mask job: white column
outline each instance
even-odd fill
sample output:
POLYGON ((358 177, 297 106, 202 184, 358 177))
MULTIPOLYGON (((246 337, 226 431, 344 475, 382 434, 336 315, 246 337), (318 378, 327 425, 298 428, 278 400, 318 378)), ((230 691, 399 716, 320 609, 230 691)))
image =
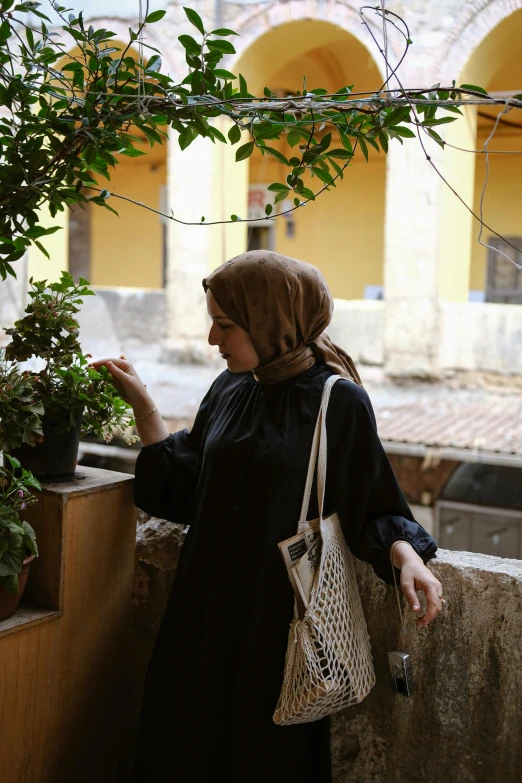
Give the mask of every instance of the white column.
POLYGON ((22 317, 28 300, 27 291, 29 287, 28 278, 28 253, 12 264, 17 276, 15 279, 9 274, 3 282, 0 278, 0 345, 6 345, 11 341, 11 337, 5 333, 4 329, 12 327, 15 321, 22 317))
MULTIPOLYGON (((167 237, 167 270, 168 336, 167 357, 204 361, 214 354, 206 343, 209 325, 202 281, 211 271, 229 258, 246 250, 246 237, 248 205, 248 162, 235 163, 235 147, 218 142, 214 144, 208 139, 197 139, 184 151, 180 150, 177 137, 173 137, 168 144, 167 173, 167 193, 168 211, 173 210, 175 218, 198 225, 187 226, 168 220, 167 237), (231 213, 243 219, 237 223, 227 224, 219 221, 229 221, 231 213), (218 221, 217 225, 201 225, 201 216, 208 223, 218 221)), ((226 135, 227 125, 218 120, 217 127, 226 135)))
MULTIPOLYGON (((384 284, 386 305, 384 327, 385 368, 388 375, 403 377, 437 377, 439 370, 439 308, 438 304, 439 286, 439 267, 441 182, 426 160, 418 142, 412 139, 401 145, 395 141, 391 143, 387 163, 384 284)), ((441 167, 442 151, 434 144, 429 144, 429 152, 437 166, 441 167)))
MULTIPOLYGON (((208 323, 202 280, 211 271, 212 241, 213 228, 199 225, 187 226, 169 220, 167 231, 167 278, 168 326, 169 344, 172 349, 181 348, 181 344, 189 342, 202 343, 206 338, 208 323)), ((173 137, 168 143, 167 190, 168 211, 172 210, 175 217, 184 221, 198 223, 203 215, 209 221, 213 213, 212 193, 213 175, 213 146, 209 139, 196 139, 185 152, 180 150, 177 138, 173 137)))

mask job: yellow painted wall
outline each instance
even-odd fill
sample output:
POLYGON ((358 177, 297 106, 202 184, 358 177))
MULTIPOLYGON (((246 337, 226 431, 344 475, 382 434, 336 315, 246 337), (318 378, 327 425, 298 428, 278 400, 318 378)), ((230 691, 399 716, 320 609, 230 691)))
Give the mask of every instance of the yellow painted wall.
MULTIPOLYGON (((468 301, 470 268, 473 238, 473 217, 464 205, 446 185, 442 185, 441 200, 440 235, 439 290, 439 297, 448 301, 468 301)), ((472 206, 474 198, 475 168, 475 155, 460 150, 475 149, 476 127, 476 110, 472 107, 465 107, 463 111, 463 116, 442 131, 447 144, 444 150, 443 163, 443 174, 449 184, 464 201, 468 205, 472 206)), ((435 143, 428 140, 427 145, 435 143)), ((440 116, 446 115, 441 112, 440 116)))
MULTIPOLYGON (((245 220, 248 212, 249 161, 235 162, 235 152, 239 146, 247 141, 246 135, 244 141, 234 146, 217 142, 214 147, 212 189, 212 212, 205 216, 207 221, 223 221, 222 224, 199 229, 211 232, 211 248, 210 269, 214 269, 232 257, 245 251, 247 239, 247 226, 246 222, 229 223, 230 217, 234 213, 245 220)), ((223 118, 217 118, 214 125, 226 136, 233 122, 223 118)))
MULTIPOLYGON (((90 233, 91 245, 91 260, 90 283, 99 286, 125 286, 143 288, 158 288, 162 287, 163 239, 162 225, 157 215, 133 204, 112 197, 108 203, 119 213, 119 217, 101 207, 92 204, 90 233)), ((100 176, 98 186, 141 202, 156 209, 160 209, 160 189, 166 182, 166 145, 156 145, 151 149, 148 143, 144 141, 141 148, 147 155, 137 158, 119 156, 120 162, 115 169, 109 167, 110 181, 100 176)), ((59 214, 52 220, 46 208, 42 208, 41 225, 47 226, 62 225, 65 229, 41 240, 51 256, 50 262, 35 246, 29 250, 29 274, 38 279, 58 279, 61 270, 68 268, 68 211, 59 214)), ((111 44, 124 48, 126 44, 116 41, 111 44)), ((128 54, 137 58, 137 53, 130 49, 128 54)), ((71 54, 77 54, 78 50, 72 49, 71 54)))
MULTIPOLYGON (((162 288, 163 228, 158 215, 134 204, 111 197, 108 202, 118 212, 119 218, 102 207, 93 205, 91 212, 91 284, 98 286, 125 286, 143 288, 162 288)), ((121 157, 121 161, 115 169, 110 169, 111 178, 110 182, 100 178, 100 186, 108 189, 112 193, 121 194, 156 209, 160 209, 160 189, 166 182, 166 145, 157 145, 144 156, 139 158, 121 157)), ((148 145, 143 144, 143 150, 147 149, 148 145)))
MULTIPOLYGON (((522 93, 522 10, 517 10, 494 28, 472 54, 457 83, 474 83, 490 91, 504 92, 514 90, 522 93)), ((489 158, 490 165, 489 178, 484 204, 484 221, 504 236, 522 236, 522 158, 517 155, 491 154, 489 158)), ((470 245, 469 288, 475 290, 485 290, 487 250, 478 243, 479 222, 467 219, 468 238, 458 240, 465 243, 471 234, 470 245)), ((480 197, 485 177, 485 159, 483 154, 468 155, 462 152, 459 165, 461 178, 468 170, 467 190, 473 180, 473 210, 478 214, 480 206, 480 197), (464 156, 468 158, 467 162, 461 161, 464 156), (470 166, 469 159, 476 164, 470 166)), ((501 126, 489 146, 490 150, 522 150, 522 129, 501 126)), ((479 117, 477 134, 472 147, 481 150, 494 124, 479 117)), ((522 110, 511 110, 505 119, 522 126, 522 110)), ((484 228, 482 239, 487 242, 492 233, 484 228)), ((496 116, 496 110, 488 110, 489 116, 496 116)), ((486 111, 485 107, 480 107, 481 112, 486 111)))
MULTIPOLYGON (((381 285, 383 280, 385 184, 385 155, 370 148, 370 161, 367 165, 360 152, 338 186, 320 195, 316 201, 294 212, 295 230, 293 239, 286 236, 286 217, 276 219, 276 251, 311 262, 321 268, 328 281, 334 296, 342 298, 363 298, 365 285, 381 285)), ((308 89, 323 87, 331 91, 354 84, 354 91, 373 91, 381 85, 381 76, 368 51, 354 38, 330 24, 319 22, 299 22, 278 27, 255 42, 237 64, 237 70, 246 76, 250 89, 260 91, 265 84, 273 90, 303 91, 303 75, 308 89)), ((256 150, 250 161, 250 183, 284 182, 289 171, 272 156, 263 156, 256 150)), ((288 157, 297 154, 283 141, 271 143, 288 157)), ((315 177, 306 184, 316 192, 323 186, 315 177)))
MULTIPOLYGON (((489 180, 484 201, 484 221, 504 237, 522 237, 522 156, 500 155, 490 155, 490 165, 489 180)), ((470 289, 485 290, 486 280, 487 250, 478 243, 479 224, 475 220, 473 230, 472 258, 470 276, 470 289)), ((485 176, 485 158, 481 155, 476 164, 476 179, 474 205, 475 212, 478 214, 481 193, 485 176)), ((515 149, 522 150, 522 130, 515 136, 502 138, 498 137, 492 149, 515 149)), ((491 232, 484 228, 482 239, 486 243, 493 236, 491 232)), ((485 137, 482 133, 477 139, 480 146, 485 137)), ((518 119, 522 125, 522 116, 518 119)), ((522 240, 518 244, 522 249, 522 240)), ((522 110, 517 113, 522 115, 522 110)))
POLYGON ((62 226, 60 230, 51 235, 42 237, 40 241, 50 255, 49 260, 34 244, 28 249, 28 276, 38 280, 48 280, 48 282, 54 282, 58 280, 62 271, 68 271, 68 210, 58 212, 55 218, 50 217, 48 206, 44 205, 40 211, 41 217, 39 224, 45 227, 62 226))
MULTIPOLYGON (((522 155, 489 154, 489 177, 484 199, 484 221, 499 233, 507 237, 522 237, 522 155)), ((487 85, 487 90, 500 92, 516 90, 522 93, 522 46, 519 45, 487 85)), ((500 124, 494 137, 488 145, 489 150, 522 151, 522 110, 513 109, 504 117, 508 122, 520 126, 516 127, 500 124)), ((473 232, 474 236, 470 276, 470 288, 484 290, 486 283, 486 274, 488 250, 480 245, 477 239, 479 224, 475 221, 473 232)), ((481 195, 486 175, 485 155, 477 155, 474 201, 474 212, 479 213, 481 195)), ((482 118, 479 124, 479 131, 477 137, 477 149, 481 149, 495 124, 482 118)), ((519 40, 522 39, 522 13, 517 13, 514 20, 519 32, 519 40)), ((484 229, 482 239, 487 243, 492 234, 488 229, 484 229)), ((502 107, 495 110, 488 110, 488 114, 495 117, 502 107)))

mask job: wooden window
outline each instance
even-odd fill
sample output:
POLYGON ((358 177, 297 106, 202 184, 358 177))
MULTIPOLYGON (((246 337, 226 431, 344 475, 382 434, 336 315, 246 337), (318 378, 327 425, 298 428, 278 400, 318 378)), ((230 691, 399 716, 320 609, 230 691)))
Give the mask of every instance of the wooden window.
POLYGON ((509 237, 508 241, 520 249, 518 252, 507 244, 504 240, 497 237, 493 237, 488 239, 488 244, 506 254, 511 260, 510 262, 503 256, 491 249, 488 250, 486 301, 491 302, 510 304, 522 304, 522 271, 516 268, 515 263, 522 266, 522 237, 509 237))

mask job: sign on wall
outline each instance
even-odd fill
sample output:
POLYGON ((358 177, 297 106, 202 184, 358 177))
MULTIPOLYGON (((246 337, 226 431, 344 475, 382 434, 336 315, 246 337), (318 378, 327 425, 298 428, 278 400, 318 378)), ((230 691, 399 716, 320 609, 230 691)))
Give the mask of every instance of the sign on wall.
MULTIPOLYGON (((273 203, 274 194, 268 190, 268 185, 264 183, 257 184, 252 184, 249 186, 248 209, 248 220, 257 220, 266 218, 265 211, 266 204, 273 203)), ((271 221, 267 221, 267 225, 270 225, 271 221)))

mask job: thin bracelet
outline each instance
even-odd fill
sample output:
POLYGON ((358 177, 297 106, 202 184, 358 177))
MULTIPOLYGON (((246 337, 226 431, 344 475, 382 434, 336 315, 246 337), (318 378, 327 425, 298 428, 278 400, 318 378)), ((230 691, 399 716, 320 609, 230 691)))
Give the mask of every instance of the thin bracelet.
POLYGON ((158 406, 155 406, 152 410, 145 414, 141 416, 134 417, 135 419, 135 421, 143 419, 147 417, 153 413, 158 410, 158 406))
POLYGON ((395 590, 396 594, 397 602, 401 624, 401 630, 404 631, 404 621, 398 587, 396 577, 395 571, 396 567, 393 562, 393 552, 396 544, 403 540, 399 540, 392 543, 390 550, 390 558, 395 590))
POLYGON ((406 542, 404 539, 400 539, 393 542, 390 548, 390 558, 393 568, 398 568, 394 565, 393 560, 393 556, 394 548, 395 550, 397 544, 402 543, 408 543, 410 542, 406 542))

